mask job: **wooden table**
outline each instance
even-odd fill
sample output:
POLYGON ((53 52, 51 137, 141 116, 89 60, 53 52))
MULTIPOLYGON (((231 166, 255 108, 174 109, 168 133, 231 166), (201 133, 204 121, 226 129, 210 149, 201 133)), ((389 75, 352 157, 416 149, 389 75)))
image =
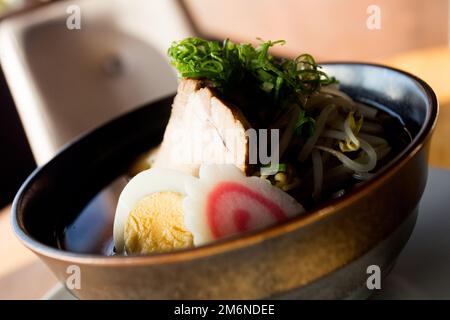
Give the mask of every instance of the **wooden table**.
POLYGON ((446 46, 444 47, 438 47, 414 51, 393 57, 386 61, 381 62, 412 73, 426 81, 434 90, 437 94, 440 106, 440 111, 437 126, 433 136, 430 152, 430 165, 443 168, 450 168, 450 145, 449 141, 450 133, 450 48, 446 46))
POLYGON ((46 266, 30 251, 22 245, 13 233, 10 222, 10 206, 0 211, 0 299, 38 299, 57 283, 56 279, 46 266))
MULTIPOLYGON (((0 299, 12 299, 16 298, 27 299, 39 299, 46 292, 56 284, 56 279, 42 262, 32 253, 20 244, 12 232, 9 221, 10 217, 10 207, 0 211, 0 262, 0 299)), ((449 143, 450 131, 450 49, 446 47, 411 52, 382 62, 405 70, 415 74, 427 81, 436 91, 441 104, 441 110, 437 127, 432 142, 430 157, 430 165, 445 168, 450 168, 450 147, 449 143)))

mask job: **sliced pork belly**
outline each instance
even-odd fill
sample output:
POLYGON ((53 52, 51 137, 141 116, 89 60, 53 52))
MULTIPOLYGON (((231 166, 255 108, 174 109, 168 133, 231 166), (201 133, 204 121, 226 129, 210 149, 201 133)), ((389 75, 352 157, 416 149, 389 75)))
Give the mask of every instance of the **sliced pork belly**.
POLYGON ((233 164, 246 174, 248 167, 248 138, 245 131, 250 128, 246 119, 238 109, 222 101, 213 91, 198 80, 184 79, 179 84, 178 91, 173 103, 171 114, 158 155, 153 163, 153 167, 158 167, 174 169, 194 176, 198 176, 200 165, 205 163, 214 164, 233 164))

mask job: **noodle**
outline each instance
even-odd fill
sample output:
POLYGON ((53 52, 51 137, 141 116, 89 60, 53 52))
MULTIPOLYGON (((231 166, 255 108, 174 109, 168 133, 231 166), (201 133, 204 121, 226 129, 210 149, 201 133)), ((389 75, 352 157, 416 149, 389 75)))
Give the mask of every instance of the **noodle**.
POLYGON ((313 169, 314 185, 313 198, 317 201, 319 200, 322 188, 323 180, 323 167, 322 158, 319 150, 315 149, 313 149, 311 154, 312 156, 313 169))
POLYGON ((384 158, 391 150, 391 146, 390 148, 387 144, 386 146, 381 146, 377 148, 375 148, 375 152, 376 150, 378 160, 380 160, 384 158))
POLYGON ((374 176, 374 174, 373 173, 363 172, 356 172, 352 175, 355 179, 359 180, 363 180, 362 181, 368 180, 374 176))
POLYGON ((382 126, 380 124, 372 122, 366 121, 364 121, 360 131, 363 132, 370 134, 379 134, 384 132, 384 130, 382 126))
POLYGON ((285 129, 283 133, 282 137, 280 141, 280 157, 282 156, 289 145, 294 133, 294 127, 297 119, 300 112, 300 108, 296 107, 294 107, 292 112, 290 113, 291 117, 288 124, 285 129))
POLYGON ((365 105, 366 104, 357 103, 357 106, 359 111, 365 118, 370 119, 375 119, 376 116, 378 112, 378 110, 372 107, 365 105))
POLYGON ((359 136, 360 137, 362 138, 372 145, 376 146, 379 145, 388 145, 388 142, 384 139, 380 137, 368 134, 360 133, 359 136))
POLYGON ((347 137, 346 133, 341 131, 335 130, 325 130, 324 132, 323 130, 321 137, 323 137, 330 138, 338 140, 345 140, 347 137))
POLYGON ((314 146, 321 134, 325 126, 325 124, 331 112, 335 110, 335 106, 333 105, 329 105, 323 109, 316 121, 316 128, 314 133, 306 142, 298 156, 299 161, 304 162, 309 155, 314 147, 314 146))
POLYGON ((349 112, 358 110, 357 106, 352 102, 345 99, 341 97, 333 96, 319 95, 315 95, 308 100, 305 106, 306 111, 307 110, 311 110, 322 106, 325 105, 333 104, 340 107, 343 111, 349 112))
POLYGON ((353 172, 348 168, 341 164, 339 164, 339 165, 329 170, 326 174, 326 180, 339 180, 341 177, 346 176, 347 176, 353 172))
POLYGON ((344 132, 346 133, 347 137, 347 139, 352 143, 355 150, 359 149, 360 144, 358 139, 356 137, 350 125, 350 121, 351 117, 347 117, 347 118, 344 123, 344 132))
POLYGON ((361 148, 365 151, 368 157, 367 163, 361 163, 351 159, 345 155, 341 152, 327 147, 321 146, 314 146, 318 149, 330 153, 339 159, 345 166, 354 171, 365 172, 371 171, 375 168, 377 160, 377 156, 375 151, 372 146, 365 141, 360 138, 360 144, 361 148))

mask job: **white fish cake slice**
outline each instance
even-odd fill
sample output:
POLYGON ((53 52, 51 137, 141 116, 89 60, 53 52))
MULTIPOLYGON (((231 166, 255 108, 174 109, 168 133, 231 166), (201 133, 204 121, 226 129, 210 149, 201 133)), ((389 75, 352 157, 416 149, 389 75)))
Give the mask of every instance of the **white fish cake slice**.
POLYGON ((257 177, 247 177, 237 168, 233 165, 202 165, 199 174, 199 179, 187 181, 185 191, 187 195, 183 202, 184 219, 186 227, 194 235, 194 242, 196 246, 206 244, 212 241, 244 232, 264 228, 286 220, 304 212, 303 206, 287 193, 257 177))

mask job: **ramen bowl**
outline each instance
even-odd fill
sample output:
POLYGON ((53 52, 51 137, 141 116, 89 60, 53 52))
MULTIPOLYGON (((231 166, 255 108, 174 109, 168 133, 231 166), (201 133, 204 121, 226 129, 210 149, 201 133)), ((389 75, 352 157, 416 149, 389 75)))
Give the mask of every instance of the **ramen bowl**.
POLYGON ((438 107, 435 95, 428 85, 414 76, 385 66, 353 63, 324 63, 324 70, 339 79, 342 90, 358 101, 382 108, 393 115, 400 117, 412 135, 412 141, 372 179, 339 198, 325 203, 304 215, 272 227, 223 240, 202 247, 146 256, 106 256, 96 243, 100 237, 111 238, 115 199, 108 205, 92 204, 92 198, 104 196, 105 188, 122 175, 138 156, 160 143, 169 116, 172 96, 139 108, 81 137, 66 147, 48 163, 34 172, 22 186, 14 201, 12 222, 16 234, 24 244, 41 258, 76 297, 83 299, 261 299, 265 298, 326 299, 361 298, 369 296, 371 287, 366 285, 368 277, 378 271, 382 277, 387 274, 407 241, 416 221, 418 205, 426 184, 428 151, 431 135, 437 119, 438 107), (73 284, 74 274, 80 282, 73 284))

